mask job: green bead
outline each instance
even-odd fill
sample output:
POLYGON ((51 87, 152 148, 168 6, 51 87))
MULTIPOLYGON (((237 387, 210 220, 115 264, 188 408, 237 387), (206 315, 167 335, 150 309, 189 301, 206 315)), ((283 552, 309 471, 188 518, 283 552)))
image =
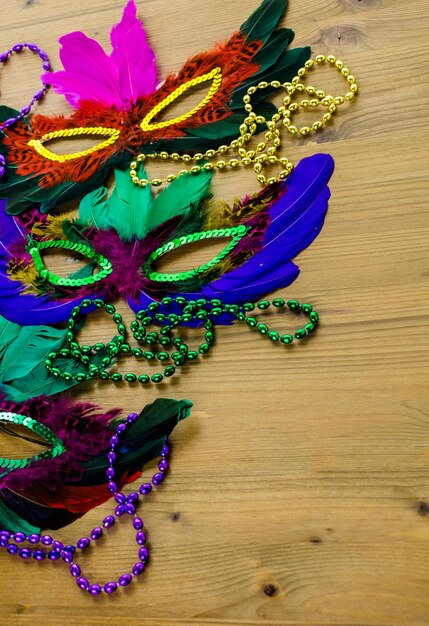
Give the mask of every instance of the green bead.
POLYGON ((143 353, 142 349, 138 347, 134 347, 133 349, 132 347, 132 352, 135 357, 140 357, 144 354, 143 353))
POLYGON ((285 300, 282 298, 275 298, 272 303, 273 303, 273 306, 279 308, 279 307, 283 307, 285 304, 285 300))
POLYGON ((178 354, 178 356, 173 358, 174 363, 176 366, 180 366, 184 364, 186 361, 187 360, 185 356, 178 353, 174 353, 174 354, 178 354))
POLYGON ((158 373, 151 376, 151 381, 154 383, 158 383, 162 382, 163 378, 163 375, 159 373, 158 373))
POLYGON ((87 365, 90 363, 90 359, 89 356, 85 355, 82 355, 80 360, 82 364, 87 365))
POLYGON ((143 326, 147 326, 151 324, 153 320, 152 321, 152 317, 148 316, 145 316, 141 321, 141 322, 143 326))
POLYGON ((170 337, 164 336, 166 337, 162 337, 159 341, 160 345, 165 346, 170 346, 172 343, 172 341, 170 337))
POLYGON ((240 307, 239 306, 235 304, 230 304, 232 305, 227 305, 225 306, 225 310, 231 313, 236 314, 240 311, 240 307))
POLYGON ((265 335, 269 332, 268 326, 266 324, 260 323, 258 324, 257 325, 257 329, 260 334, 265 335))
POLYGON ((99 369, 99 367, 95 364, 90 364, 88 370, 91 375, 98 373, 99 369))
POLYGON ((73 378, 72 374, 68 372, 64 372, 62 376, 65 381, 71 381, 73 378))
POLYGON ((104 306, 104 301, 100 299, 96 299, 95 298, 94 303, 97 308, 103 308, 104 306))
POLYGON ((115 372, 110 374, 110 377, 113 382, 120 382, 122 379, 122 374, 119 373, 119 372, 115 372))
POLYGON ((87 379, 87 375, 84 373, 78 372, 80 373, 75 374, 74 377, 77 382, 82 382, 86 380, 87 379))
POLYGON ((208 343, 212 343, 214 340, 214 335, 212 331, 207 331, 205 334, 205 338, 208 343))
POLYGON ((278 332, 274 331, 270 331, 268 334, 269 339, 273 341, 273 342, 277 342, 279 340, 280 336, 278 332))
POLYGON ((179 316, 173 313, 167 316, 167 318, 170 322, 174 324, 178 322, 179 320, 179 316))
POLYGON ((210 304, 214 307, 221 307, 223 303, 222 302, 220 299, 215 298, 210 300, 210 304))
POLYGON ((165 368, 164 372, 164 376, 169 377, 173 376, 176 370, 174 366, 169 366, 165 368))
POLYGON ((86 308, 90 307, 92 305, 92 301, 89 299, 84 299, 80 304, 81 307, 86 308))
POLYGON ((240 312, 236 314, 236 319, 239 321, 246 321, 246 317, 245 313, 241 312, 240 312))
MULTIPOLYGON (((210 348, 210 347, 208 343, 202 343, 199 348, 199 352, 200 354, 204 354, 208 352, 210 348)), ((188 356, 189 358, 189 354, 188 352, 188 356)))
POLYGON ((129 383, 132 383, 137 381, 137 376, 133 373, 126 373, 124 376, 124 380, 129 383))
POLYGON ((192 314, 190 313, 184 313, 181 317, 183 322, 189 322, 193 320, 194 318, 192 314))
POLYGON ((255 305, 251 302, 250 302, 243 304, 242 307, 245 311, 251 311, 255 309, 255 305))
POLYGON ((207 319, 204 324, 204 328, 207 330, 212 330, 214 325, 213 326, 213 322, 209 319, 207 319))
POLYGON ((150 311, 154 311, 158 310, 159 306, 159 303, 157 302, 153 302, 149 304, 148 309, 150 311))
POLYGON ((173 340, 173 344, 178 347, 181 347, 179 346, 184 345, 183 340, 179 337, 175 337, 173 340))
POLYGON ((289 334, 283 334, 280 338, 280 340, 282 343, 287 345, 288 344, 292 343, 293 340, 293 336, 289 334))
POLYGON ((119 313, 115 313, 113 316, 113 321, 118 324, 122 322, 122 317, 119 313))
POLYGON ((150 351, 146 351, 143 353, 143 357, 147 360, 152 360, 156 357, 155 356, 154 352, 150 351))
POLYGON ((69 319, 68 322, 68 327, 69 329, 73 329, 75 325, 75 323, 73 319, 69 319))
POLYGON ((125 343, 120 346, 120 351, 123 353, 127 354, 131 353, 131 346, 128 344, 125 343))
POLYGON ((312 323, 317 324, 319 320, 319 316, 317 312, 316 311, 312 311, 310 314, 309 318, 312 323))
POLYGON ((207 300, 203 298, 199 298, 201 299, 197 299, 196 302, 197 306, 202 307, 206 306, 207 304, 207 300))
POLYGON ((76 349, 80 350, 80 348, 79 344, 75 341, 70 341, 69 344, 69 348, 72 349, 76 349))
POLYGON ((106 304, 105 306, 105 310, 108 314, 112 315, 114 314, 116 310, 114 306, 111 304, 106 304))
POLYGON ((103 368, 107 367, 111 364, 111 360, 112 361, 110 357, 105 357, 101 360, 101 364, 103 368))
POLYGON ((313 333, 316 327, 313 323, 309 323, 304 326, 304 327, 308 334, 309 334, 313 333))
POLYGON ((51 359, 55 359, 57 357, 57 353, 55 352, 50 352, 49 354, 48 352, 47 358, 51 359))
POLYGON ((221 306, 216 306, 212 308, 210 312, 210 315, 215 317, 221 315, 223 311, 221 310, 223 309, 219 307, 221 306))
POLYGON ((166 325, 162 327, 160 331, 161 335, 166 336, 171 334, 172 327, 170 325, 166 325))
POLYGON ((208 312, 205 310, 201 310, 196 313, 195 318, 199 320, 203 320, 207 318, 208 312))
POLYGON ((307 332, 304 327, 300 329, 298 329, 295 333, 295 338, 297 339, 301 339, 307 336, 307 332))
POLYGON ((182 312, 186 314, 187 313, 193 313, 195 307, 189 304, 184 307, 182 312))
POLYGON ((170 356, 167 352, 161 351, 163 352, 159 352, 157 356, 158 360, 163 361, 169 360, 170 356))
POLYGON ((163 322, 165 320, 166 316, 164 313, 156 313, 155 316, 155 320, 161 322, 163 322))
POLYGON ((130 325, 130 330, 133 332, 135 332, 139 330, 139 322, 138 324, 137 320, 133 320, 130 325))
POLYGON ((313 309, 312 305, 307 303, 303 303, 301 306, 301 310, 305 313, 307 314, 311 313, 313 309))
POLYGON ((298 301, 293 299, 287 301, 287 306, 292 310, 298 310, 300 307, 300 305, 298 301))
POLYGON ((179 352, 186 355, 189 351, 189 349, 187 345, 182 342, 183 343, 178 346, 179 348, 179 352))
POLYGON ((45 367, 49 369, 52 365, 52 360, 50 359, 45 359, 44 364, 45 367))
POLYGON ((74 333, 70 331, 69 330, 66 334, 66 338, 69 342, 72 341, 73 341, 74 337, 74 333))
POLYGON ((166 306, 168 306, 172 304, 173 300, 172 298, 167 296, 167 297, 162 298, 161 303, 166 306))
POLYGON ((187 356, 188 360, 194 360, 198 358, 198 352, 191 350, 192 351, 188 351, 187 356))
POLYGON ((82 345, 80 349, 82 354, 90 354, 92 349, 91 348, 89 345, 82 345))
POLYGON ((124 324, 123 323, 119 323, 117 326, 118 333, 123 336, 124 336, 126 332, 126 328, 124 324))
POLYGON ((145 310, 139 310, 141 311, 137 312, 136 317, 139 321, 147 316, 147 311, 145 310))
POLYGON ((183 296, 179 296, 175 298, 176 303, 180 305, 181 306, 185 305, 187 302, 186 298, 183 297, 183 296))
POLYGON ((260 310, 264 310, 269 308, 271 303, 267 300, 261 300, 257 305, 257 306, 260 310))
POLYGON ((79 349, 76 349, 72 351, 71 354, 73 357, 79 359, 81 357, 81 353, 79 349))
POLYGON ((258 323, 256 319, 257 318, 251 317, 247 317, 246 320, 247 325, 252 328, 256 327, 258 323))
POLYGON ((66 348, 60 350, 59 351, 58 355, 63 357, 67 357, 70 356, 70 350, 66 348))
POLYGON ((99 352, 101 350, 105 348, 105 344, 100 342, 93 345, 93 349, 95 352, 99 352))
POLYGON ((144 374, 143 374, 138 377, 138 381, 142 384, 147 384, 150 382, 150 378, 148 375, 144 374))

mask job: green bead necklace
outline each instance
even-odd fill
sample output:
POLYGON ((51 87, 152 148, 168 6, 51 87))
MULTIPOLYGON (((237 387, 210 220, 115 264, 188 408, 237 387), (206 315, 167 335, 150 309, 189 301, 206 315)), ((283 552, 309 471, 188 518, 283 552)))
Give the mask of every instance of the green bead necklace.
POLYGON ((127 329, 120 315, 112 304, 106 304, 102 299, 84 299, 79 305, 74 307, 68 323, 67 346, 59 351, 50 352, 44 362, 45 366, 52 375, 69 381, 73 380, 81 382, 95 378, 117 382, 123 380, 129 383, 139 382, 144 385, 150 383, 159 383, 175 374, 177 368, 209 352, 215 340, 216 317, 226 314, 232 315, 237 321, 244 322, 251 328, 274 343, 288 345, 312 334, 318 325, 319 317, 310 304, 301 304, 296 300, 286 300, 276 297, 272 302, 264 299, 255 304, 251 302, 240 305, 223 303, 220 299, 207 299, 188 300, 182 296, 174 297, 165 297, 159 302, 153 302, 145 309, 138 312, 135 320, 131 322, 129 329, 136 340, 148 348, 132 347, 126 340, 127 329), (116 325, 118 336, 106 344, 100 342, 93 345, 81 345, 76 341, 75 336, 79 328, 77 320, 85 310, 94 305, 107 313, 116 325), (296 313, 301 312, 309 318, 309 322, 291 334, 281 334, 247 314, 257 309, 263 311, 271 306, 280 309, 285 307, 296 313), (143 374, 111 372, 107 371, 116 357, 122 353, 150 361, 158 360, 163 366, 169 361, 162 371, 151 375, 143 374), (192 350, 181 338, 173 336, 173 330, 181 325, 197 320, 201 322, 205 330, 204 339, 197 350, 192 350), (74 357, 86 368, 87 372, 70 373, 54 365, 58 357, 74 357), (107 350, 108 355, 102 359, 101 366, 91 362, 91 357, 102 350, 107 350), (181 314, 161 312, 161 307, 166 308, 178 307, 181 314), (157 323, 162 325, 158 331, 148 332, 147 327, 157 323))

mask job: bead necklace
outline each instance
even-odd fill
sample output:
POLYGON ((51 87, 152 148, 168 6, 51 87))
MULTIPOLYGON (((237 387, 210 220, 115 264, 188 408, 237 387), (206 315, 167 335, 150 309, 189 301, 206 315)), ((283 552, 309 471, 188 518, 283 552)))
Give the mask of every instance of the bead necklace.
MULTIPOLYGON (((46 71, 51 71, 51 66, 47 54, 34 43, 17 43, 7 51, 0 54, 0 63, 5 63, 13 53, 19 53, 26 48, 37 54, 43 62, 43 69, 46 71)), ((49 86, 45 83, 42 82, 42 88, 35 93, 29 104, 22 108, 16 117, 9 118, 0 124, 0 131, 10 127, 23 118, 28 115, 33 105, 38 101, 42 99, 49 86)), ((0 155, 0 178, 4 175, 6 167, 6 160, 4 155, 0 155)))
POLYGON ((276 127, 280 121, 291 135, 306 136, 313 132, 318 132, 329 122, 339 106, 354 99, 358 91, 358 86, 355 78, 344 64, 333 55, 319 55, 314 59, 308 60, 291 82, 263 81, 257 85, 249 87, 243 99, 247 116, 240 127, 240 135, 228 145, 222 145, 217 150, 209 149, 205 153, 187 154, 169 153, 165 151, 147 154, 140 153, 130 164, 130 176, 133 183, 142 187, 149 185, 158 187, 164 183, 170 183, 178 177, 197 173, 203 170, 209 171, 215 169, 223 170, 228 167, 234 169, 242 165, 246 167, 252 166, 260 185, 272 185, 287 178, 294 166, 288 158, 276 156, 281 144, 280 132, 276 127), (324 90, 304 85, 301 81, 312 68, 327 63, 339 71, 348 84, 348 91, 342 96, 327 95, 324 90), (176 174, 170 174, 164 180, 160 178, 139 178, 137 170, 147 159, 170 159, 174 161, 195 162, 189 169, 182 169, 176 174), (251 96, 259 90, 282 89, 286 91, 282 106, 278 107, 270 121, 261 115, 256 115, 251 104, 251 96), (298 127, 292 123, 293 115, 300 109, 316 108, 320 106, 327 108, 321 120, 313 122, 311 126, 298 127), (244 147, 263 124, 267 127, 263 142, 259 143, 255 150, 248 150, 244 147), (278 163, 282 168, 277 176, 267 178, 262 172, 264 165, 273 165, 278 163), (227 161, 221 159, 214 163, 209 161, 217 155, 221 155, 231 150, 237 153, 235 157, 227 161), (291 99, 295 92, 305 92, 311 99, 305 98, 298 102, 292 102, 291 99))
POLYGON ((201 299, 195 301, 179 296, 175 298, 165 297, 159 302, 153 302, 145 309, 138 312, 130 327, 134 339, 146 345, 148 349, 144 351, 139 347, 132 347, 126 340, 127 329, 120 315, 112 304, 106 304, 102 299, 85 299, 77 306, 73 308, 68 324, 69 331, 66 336, 67 347, 49 353, 44 363, 51 375, 71 381, 81 382, 95 378, 117 382, 123 380, 129 383, 139 382, 144 385, 151 382, 157 384, 174 375, 176 368, 196 359, 209 351, 215 340, 216 318, 226 314, 238 321, 243 322, 274 343, 291 344, 295 339, 299 340, 312 334, 319 323, 319 316, 310 304, 276 298, 272 301, 262 300, 255 304, 251 302, 241 305, 227 304, 216 298, 211 300, 201 299), (83 312, 94 305, 111 316, 117 328, 118 336, 110 342, 81 346, 74 338, 80 325, 75 324, 83 312), (282 310, 285 306, 294 313, 302 312, 311 320, 292 334, 282 334, 269 328, 266 324, 258 322, 256 318, 247 314, 256 309, 263 311, 272 306, 282 310), (151 375, 143 374, 110 372, 106 370, 120 353, 129 354, 151 361, 156 359, 163 363, 171 359, 174 365, 167 365, 162 372, 151 375), (179 337, 172 338, 173 329, 192 321, 199 321, 205 328, 204 340, 196 350, 190 350, 188 345, 179 337), (62 357, 73 357, 86 368, 86 372, 71 373, 55 365, 55 361, 62 357), (91 362, 92 357, 99 352, 108 349, 108 355, 102 359, 100 366, 91 362), (159 331, 147 332, 147 327, 153 323, 164 324, 159 331), (172 306, 180 313, 167 313, 172 306), (160 351, 154 352, 155 345, 160 345, 160 351), (172 351, 167 350, 171 345, 172 351))
POLYGON ((66 545, 49 535, 41 535, 37 533, 26 534, 22 532, 12 533, 4 530, 0 532, 0 546, 6 549, 9 554, 16 555, 25 560, 32 558, 39 562, 47 560, 52 561, 61 560, 69 565, 70 574, 74 577, 79 588, 95 596, 103 592, 109 595, 113 593, 120 587, 127 587, 132 581, 133 577, 139 577, 143 572, 149 557, 149 551, 146 545, 146 534, 143 530, 144 524, 142 519, 137 514, 136 509, 141 496, 145 496, 151 492, 154 486, 158 486, 163 482, 169 467, 170 445, 167 437, 161 452, 161 459, 158 464, 158 471, 153 476, 150 482, 143 482, 138 491, 131 492, 128 496, 118 490, 117 485, 114 481, 115 475, 116 450, 123 435, 127 430, 139 417, 137 413, 132 413, 115 427, 115 433, 110 440, 110 450, 107 456, 108 466, 106 473, 106 478, 108 482, 108 489, 117 503, 113 515, 109 515, 104 518, 101 525, 93 528, 88 537, 81 537, 75 544, 66 545), (104 584, 90 584, 87 578, 82 575, 81 567, 75 562, 75 558, 79 552, 83 552, 94 542, 98 541, 103 535, 105 530, 113 526, 118 518, 128 514, 132 519, 133 528, 136 532, 135 539, 138 546, 138 560, 134 565, 131 572, 122 574, 117 581, 111 581, 104 584), (25 541, 35 546, 40 543, 42 547, 34 549, 20 546, 25 541))

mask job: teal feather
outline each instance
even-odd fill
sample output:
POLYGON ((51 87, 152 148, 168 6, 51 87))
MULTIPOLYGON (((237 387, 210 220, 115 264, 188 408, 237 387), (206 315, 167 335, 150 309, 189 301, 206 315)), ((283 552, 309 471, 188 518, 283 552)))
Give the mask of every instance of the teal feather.
POLYGON ((254 12, 240 27, 240 31, 245 34, 248 41, 257 39, 265 42, 273 32, 286 9, 287 5, 287 0, 265 0, 254 12))
POLYGON ((254 76, 256 76, 267 69, 273 66, 278 61, 282 54, 292 42, 294 38, 294 31, 287 28, 283 28, 275 31, 263 47, 252 60, 262 67, 254 76))
POLYGON ((0 528, 3 529, 9 530, 12 532, 22 532, 27 535, 34 533, 39 533, 41 529, 28 523, 8 507, 5 503, 0 500, 0 528))

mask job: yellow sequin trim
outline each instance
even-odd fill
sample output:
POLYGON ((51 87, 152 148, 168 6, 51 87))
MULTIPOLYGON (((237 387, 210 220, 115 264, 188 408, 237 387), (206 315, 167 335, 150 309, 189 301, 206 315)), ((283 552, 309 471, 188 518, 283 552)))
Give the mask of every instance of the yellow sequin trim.
POLYGON ((70 129, 64 129, 47 133, 37 140, 33 139, 28 142, 28 145, 34 147, 37 153, 49 160, 59 162, 63 162, 83 157, 105 148, 117 141, 120 134, 120 130, 111 128, 99 127, 78 127, 70 129), (58 154, 52 152, 46 148, 43 144, 48 141, 59 138, 76 137, 81 135, 95 135, 108 136, 108 139, 92 147, 82 151, 74 153, 58 154))
POLYGON ((182 122, 193 116, 211 100, 220 87, 222 80, 221 68, 217 67, 207 73, 190 80, 179 87, 157 105, 145 116, 140 125, 142 131, 149 131, 164 128, 168 126, 182 122), (212 84, 205 98, 190 111, 180 116, 173 119, 151 124, 151 120, 185 92, 192 88, 212 79, 212 84))

